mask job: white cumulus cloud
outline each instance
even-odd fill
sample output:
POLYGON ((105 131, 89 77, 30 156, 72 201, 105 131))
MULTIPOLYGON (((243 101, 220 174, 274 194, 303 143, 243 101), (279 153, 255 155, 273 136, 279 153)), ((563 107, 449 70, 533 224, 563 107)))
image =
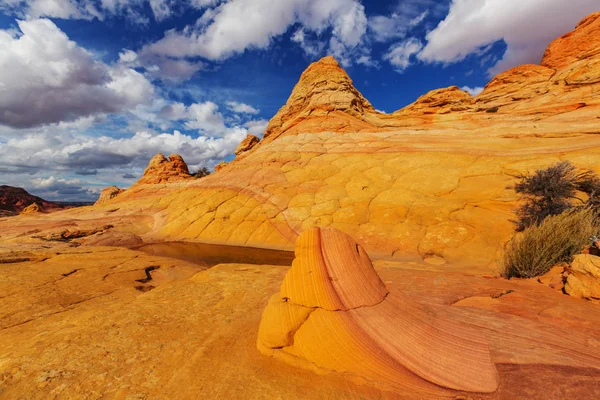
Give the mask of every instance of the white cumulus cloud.
POLYGON ((16 36, 13 31, 0 30, 0 124, 18 128, 76 120, 82 117, 105 113, 116 113, 150 101, 154 91, 153 85, 141 74, 132 69, 120 65, 110 66, 96 60, 89 52, 72 41, 54 23, 47 19, 35 19, 17 22, 21 32, 16 36))
POLYGON ((391 46, 388 52, 383 57, 383 59, 389 61, 391 65, 393 65, 398 72, 403 72, 411 63, 411 58, 419 52, 423 47, 423 45, 419 39, 412 37, 391 46))
POLYGON ((236 113, 245 114, 258 114, 259 110, 247 104, 234 101, 228 101, 227 104, 228 108, 232 111, 236 113))
POLYGON ((419 56, 423 61, 449 63, 460 61, 470 54, 478 52, 482 47, 503 39, 508 47, 504 56, 489 72, 495 74, 518 65, 528 63, 539 63, 548 44, 557 37, 573 29, 577 22, 587 15, 598 10, 600 5, 596 0, 453 0, 447 17, 432 31, 427 36, 427 44, 419 56))
MULTIPOLYGON (((331 33, 330 51, 335 52, 341 58, 347 57, 347 53, 359 45, 363 39, 367 28, 367 20, 364 7, 359 0, 330 0, 326 2, 315 0, 284 0, 280 1, 262 0, 230 0, 212 8, 208 9, 195 26, 188 26, 182 31, 168 31, 164 38, 144 48, 142 53, 145 57, 150 54, 178 58, 198 56, 212 60, 222 60, 252 48, 268 48, 273 38, 283 34, 294 24, 301 24, 305 32, 323 33, 329 29, 331 33)), ((304 37, 299 34, 293 40, 301 44, 304 37)))
POLYGON ((481 93, 484 89, 484 87, 474 87, 465 86, 461 87, 461 90, 465 91, 473 96, 475 96, 481 93))

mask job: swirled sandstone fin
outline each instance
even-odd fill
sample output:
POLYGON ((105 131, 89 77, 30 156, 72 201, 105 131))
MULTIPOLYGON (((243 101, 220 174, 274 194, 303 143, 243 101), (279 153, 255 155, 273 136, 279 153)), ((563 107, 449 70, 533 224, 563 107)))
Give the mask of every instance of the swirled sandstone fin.
POLYGON ((373 267, 365 251, 345 234, 331 228, 312 228, 301 235, 296 244, 296 259, 283 281, 281 292, 273 296, 264 312, 259 331, 258 347, 266 353, 276 355, 282 352, 285 356, 293 355, 322 368, 355 375, 393 387, 422 392, 425 396, 450 390, 488 393, 494 392, 499 384, 495 365, 492 361, 486 338, 475 329, 449 319, 399 293, 389 293, 373 267))

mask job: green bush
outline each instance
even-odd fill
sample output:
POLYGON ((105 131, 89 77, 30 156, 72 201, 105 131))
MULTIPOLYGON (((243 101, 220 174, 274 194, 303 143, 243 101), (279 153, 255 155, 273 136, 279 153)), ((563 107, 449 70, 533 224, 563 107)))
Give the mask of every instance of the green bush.
POLYGON ((506 244, 503 263, 503 276, 510 278, 514 277, 525 278, 530 278, 545 274, 555 265, 562 262, 568 262, 590 242, 590 238, 598 233, 600 226, 596 213, 589 207, 566 211, 561 214, 545 218, 541 223, 527 227, 506 244))

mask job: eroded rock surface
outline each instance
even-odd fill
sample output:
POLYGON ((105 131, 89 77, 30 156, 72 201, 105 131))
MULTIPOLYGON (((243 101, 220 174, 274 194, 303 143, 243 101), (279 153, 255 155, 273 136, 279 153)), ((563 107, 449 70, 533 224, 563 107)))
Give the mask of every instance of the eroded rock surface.
MULTIPOLYGON (((250 150, 256 145, 259 143, 260 139, 252 134, 248 134, 246 137, 235 150, 235 154, 239 156, 241 154, 246 152, 250 150)), ((216 167, 215 170, 217 170, 216 167)))
POLYGON ((565 291, 572 296, 585 299, 594 300, 600 300, 600 257, 590 254, 581 254, 576 256, 570 266, 570 272, 565 287, 565 291))
POLYGON ((22 188, 4 185, 0 185, 0 218, 4 213, 8 216, 22 213, 41 212, 41 211, 48 212, 56 211, 64 209, 65 207, 59 204, 45 200, 37 196, 32 195, 22 188))
POLYGON ((126 190, 122 189, 121 189, 116 186, 111 186, 102 190, 102 191, 98 199, 95 204, 96 205, 104 204, 114 198, 126 190))
POLYGON ((42 208, 36 203, 33 203, 23 209, 19 214, 22 215, 33 214, 40 213, 42 212, 42 208))
MULTIPOLYGON (((363 249, 345 234, 330 228, 312 228, 301 235, 297 242, 296 259, 283 280, 280 291, 271 297, 263 313, 256 346, 265 354, 290 363, 308 368, 319 368, 365 379, 367 383, 416 398, 459 398, 464 392, 493 393, 500 398, 508 398, 509 389, 500 385, 503 373, 501 366, 509 358, 512 365, 532 363, 531 345, 560 352, 563 345, 539 326, 530 331, 524 326, 531 326, 524 317, 521 321, 496 313, 479 313, 478 318, 466 319, 452 307, 438 308, 423 304, 418 294, 424 288, 414 288, 405 294, 396 286, 388 290, 363 249), (516 332, 521 331, 532 341, 522 340, 516 332)), ((600 349, 588 348, 591 353, 586 354, 587 343, 583 340, 569 357, 551 361, 543 356, 538 362, 582 368, 596 367, 595 377, 600 375, 600 349), (581 357, 590 358, 580 363, 581 357)), ((515 288, 472 297, 454 303, 456 307, 483 308, 506 303, 501 297, 517 298, 515 288)), ((598 393, 600 385, 590 384, 584 391, 598 393)), ((512 313, 507 308, 501 312, 512 313)), ((519 315, 527 315, 524 309, 519 315)))
POLYGON ((258 340, 258 348, 267 354, 276 355, 281 352, 301 358, 320 367, 341 372, 353 373, 373 381, 377 381, 425 395, 439 392, 435 385, 449 389, 478 392, 494 392, 498 387, 497 372, 490 356, 489 347, 483 335, 426 309, 399 293, 395 293, 388 298, 388 290, 376 272, 364 250, 345 234, 330 228, 313 228, 301 234, 296 246, 296 258, 281 287, 281 292, 273 296, 263 314, 258 340))
POLYGON ((152 158, 142 177, 138 180, 137 184, 156 184, 182 181, 191 178, 187 165, 181 156, 177 154, 171 154, 168 158, 159 153, 152 158))

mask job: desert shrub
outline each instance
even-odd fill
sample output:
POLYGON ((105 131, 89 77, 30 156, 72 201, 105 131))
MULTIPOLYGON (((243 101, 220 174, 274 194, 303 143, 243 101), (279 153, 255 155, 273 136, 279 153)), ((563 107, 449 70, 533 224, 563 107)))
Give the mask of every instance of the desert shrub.
POLYGON ((201 178, 210 175, 210 172, 208 168, 204 167, 203 167, 191 175, 195 177, 196 178, 201 178))
POLYGON ((499 108, 497 107, 491 107, 493 108, 486 109, 486 113, 494 113, 498 112, 499 108))
POLYGON ((600 205, 600 201, 597 197, 600 192, 600 179, 594 172, 587 170, 580 173, 568 160, 551 166, 545 169, 538 170, 533 174, 520 175, 518 183, 514 185, 514 190, 523 197, 524 202, 516 212, 517 218, 515 222, 517 231, 522 231, 532 226, 538 225, 548 217, 553 215, 557 215, 575 207, 591 207, 597 210, 600 205))
POLYGON ((514 277, 529 278, 541 275, 549 271, 551 267, 559 263, 570 261, 573 256, 582 250, 584 246, 590 242, 590 238, 598 233, 600 225, 597 215, 590 207, 568 210, 558 215, 546 217, 540 224, 529 226, 515 236, 506 244, 503 263, 503 276, 509 278, 514 277))

